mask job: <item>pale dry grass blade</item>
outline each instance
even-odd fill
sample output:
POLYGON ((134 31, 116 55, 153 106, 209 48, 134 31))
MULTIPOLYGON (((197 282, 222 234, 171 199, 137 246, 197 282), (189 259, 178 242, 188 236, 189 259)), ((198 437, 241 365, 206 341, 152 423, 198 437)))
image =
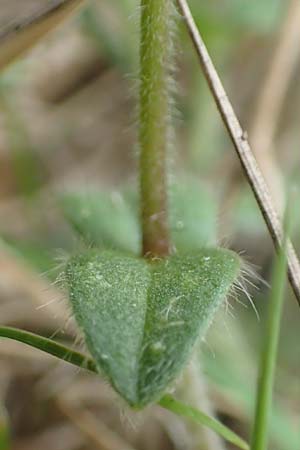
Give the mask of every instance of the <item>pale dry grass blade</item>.
POLYGON ((126 450, 134 450, 134 448, 103 422, 99 417, 95 418, 95 416, 85 408, 76 408, 69 404, 62 398, 56 398, 56 405, 64 416, 68 418, 85 437, 98 448, 102 450, 117 450, 121 449, 126 450))
MULTIPOLYGON (((262 174, 249 144, 247 134, 242 128, 239 122, 208 52, 193 18, 189 7, 186 0, 177 0, 178 5, 186 24, 198 56, 201 66, 218 109, 232 141, 243 170, 255 197, 264 219, 276 249, 278 249, 282 246, 283 232, 281 222, 272 200, 268 187, 262 174)), ((290 283, 299 304, 300 306, 300 264, 293 246, 289 240, 287 247, 288 274, 290 283)))
POLYGON ((249 132, 251 145, 256 158, 269 186, 274 201, 281 215, 284 210, 284 194, 280 171, 274 152, 274 138, 280 119, 282 109, 291 80, 296 69, 300 56, 300 47, 298 43, 300 40, 300 2, 297 0, 291 0, 288 9, 286 17, 282 25, 278 38, 277 43, 271 56, 266 73, 261 86, 258 92, 257 101, 253 115, 253 122, 249 132))
MULTIPOLYGON (((46 34, 61 23, 67 17, 79 7, 85 3, 85 0, 53 0, 41 6, 36 10, 28 15, 24 14, 19 18, 17 17, 7 24, 0 26, 0 71, 13 61, 21 54, 33 46, 46 34)), ((26 0, 22 0, 22 9, 26 8, 26 0)))

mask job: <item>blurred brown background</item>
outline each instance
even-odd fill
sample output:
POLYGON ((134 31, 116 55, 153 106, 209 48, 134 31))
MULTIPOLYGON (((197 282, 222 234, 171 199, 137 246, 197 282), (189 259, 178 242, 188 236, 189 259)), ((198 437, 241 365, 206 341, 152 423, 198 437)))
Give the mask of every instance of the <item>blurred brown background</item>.
MULTIPOLYGON (((69 314, 64 293, 54 282, 59 273, 60 255, 68 254, 81 245, 65 219, 57 201, 60 194, 68 191, 96 189, 117 191, 125 184, 133 185, 136 177, 135 111, 138 51, 138 5, 136 0, 90 0, 86 7, 57 29, 32 50, 0 74, 0 322, 50 336, 54 334, 69 345, 73 344, 76 331, 72 320, 65 326, 69 314)), ((300 5, 298 0, 212 0, 208 2, 193 0, 191 4, 194 15, 255 152, 279 210, 284 210, 284 191, 292 189, 293 215, 293 232, 296 248, 300 252, 300 154, 299 149, 300 83, 300 5)), ((127 410, 122 418, 124 407, 98 378, 17 343, 0 339, 0 411, 0 435, 10 429, 13 441, 2 450, 145 449, 192 448, 182 422, 156 407, 132 418, 127 410)), ((219 241, 241 252, 263 279, 269 281, 273 257, 272 245, 201 73, 185 30, 180 26, 180 39, 177 45, 178 74, 176 160, 176 177, 184 176, 198 179, 210 193, 218 211, 212 219, 216 224, 219 241)), ((261 326, 244 295, 238 301, 232 301, 233 313, 222 311, 202 349, 201 364, 217 414, 230 426, 247 438, 251 429, 250 418, 253 407, 258 348, 261 326)), ((288 290, 282 330, 272 432, 272 449, 300 450, 300 383, 299 310, 292 295, 288 290)), ((47 0, 0 0, 0 30, 11 21, 32 15, 47 0)), ((248 287, 259 314, 263 318, 269 289, 256 279, 257 289, 248 287)))

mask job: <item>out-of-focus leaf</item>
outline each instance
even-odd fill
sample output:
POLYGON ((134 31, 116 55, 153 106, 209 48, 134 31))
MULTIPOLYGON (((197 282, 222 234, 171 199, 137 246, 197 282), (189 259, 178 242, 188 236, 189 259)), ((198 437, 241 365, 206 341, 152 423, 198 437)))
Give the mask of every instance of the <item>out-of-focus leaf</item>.
MULTIPOLYGON (((136 57, 138 53, 133 47, 132 36, 134 34, 132 24, 128 17, 134 9, 126 15, 127 14, 118 14, 123 9, 127 10, 123 6, 113 7, 116 16, 115 21, 109 20, 102 14, 102 10, 106 5, 103 3, 97 5, 90 4, 83 12, 80 17, 80 22, 83 32, 93 40, 101 52, 104 52, 112 64, 119 66, 122 71, 126 73, 133 70, 136 57), (112 25, 114 27, 114 31, 112 34, 112 25)), ((111 2, 108 8, 112 8, 111 2)))
MULTIPOLYGON (((17 108, 13 103, 11 99, 7 94, 10 90, 7 91, 7 84, 3 78, 0 82, 0 105, 3 115, 8 144, 10 149, 12 165, 16 181, 21 195, 29 196, 33 194, 41 187, 42 181, 42 170, 37 153, 30 142, 30 138, 24 123, 18 113, 17 108)), ((11 90, 12 86, 10 85, 11 90)))
POLYGON ((74 193, 66 194, 61 197, 60 203, 65 216, 67 220, 72 226, 84 239, 89 245, 93 245, 110 249, 117 249, 130 252, 134 254, 138 254, 140 248, 139 227, 136 215, 131 211, 130 207, 121 194, 117 193, 109 193, 98 191, 87 193, 74 193))
POLYGON ((264 1, 256 0, 246 3, 242 0, 232 0, 221 3, 217 1, 203 2, 196 0, 191 0, 191 6, 194 17, 197 23, 201 24, 201 29, 206 37, 216 39, 222 35, 232 39, 236 34, 237 30, 247 32, 268 33, 277 26, 282 15, 284 9, 286 5, 282 0, 266 0, 264 1))
POLYGON ((257 209, 257 205, 255 200, 249 188, 245 188, 240 190, 237 197, 236 202, 233 207, 232 214, 232 220, 233 232, 245 232, 250 235, 259 234, 263 233, 264 228, 263 221, 262 217, 257 209))
POLYGON ((207 246, 216 245, 217 235, 217 203, 204 185, 191 177, 189 180, 182 180, 174 184, 171 190, 170 203, 171 236, 178 251, 183 252, 187 252, 207 246))
POLYGON ((7 244, 12 251, 19 257, 21 257, 29 264, 33 267, 40 273, 47 273, 51 271, 53 281, 58 274, 53 272, 55 265, 54 259, 51 256, 51 250, 47 247, 47 243, 36 242, 23 240, 19 239, 14 239, 10 237, 1 236, 3 243, 7 244))
MULTIPOLYGON (((61 196, 60 203, 66 219, 71 225, 84 239, 88 244, 109 249, 117 249, 139 255, 141 248, 138 205, 138 193, 131 188, 125 190, 124 194, 96 191, 88 193, 69 193, 61 196)), ((200 249, 206 246, 212 246, 216 244, 216 225, 217 207, 208 190, 200 183, 192 178, 186 181, 181 180, 172 187, 170 194, 170 206, 171 236, 177 250, 183 253, 200 249)))

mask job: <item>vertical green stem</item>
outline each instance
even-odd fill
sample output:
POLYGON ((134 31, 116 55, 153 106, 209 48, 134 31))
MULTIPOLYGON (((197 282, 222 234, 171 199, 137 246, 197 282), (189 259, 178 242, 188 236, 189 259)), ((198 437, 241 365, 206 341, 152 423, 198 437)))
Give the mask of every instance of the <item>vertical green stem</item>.
POLYGON ((287 223, 285 234, 284 241, 277 257, 274 269, 271 291, 269 308, 266 326, 265 335, 261 357, 260 369, 257 392, 255 420, 252 441, 251 450, 266 450, 268 445, 268 428, 270 415, 272 407, 272 397, 275 373, 279 337, 280 333, 280 326, 283 304, 284 293, 286 282, 287 260, 286 256, 288 225, 287 223))
POLYGON ((172 26, 173 0, 141 0, 141 34, 140 57, 140 100, 139 123, 140 171, 141 205, 143 244, 143 255, 162 256, 167 255, 170 251, 170 243, 168 217, 168 202, 167 193, 168 189, 167 172, 168 152, 171 131, 170 116, 171 118, 170 83, 170 66, 172 55, 172 26))
POLYGON ((8 450, 11 448, 9 422, 8 416, 6 411, 3 406, 1 402, 0 404, 0 449, 3 450, 8 450))

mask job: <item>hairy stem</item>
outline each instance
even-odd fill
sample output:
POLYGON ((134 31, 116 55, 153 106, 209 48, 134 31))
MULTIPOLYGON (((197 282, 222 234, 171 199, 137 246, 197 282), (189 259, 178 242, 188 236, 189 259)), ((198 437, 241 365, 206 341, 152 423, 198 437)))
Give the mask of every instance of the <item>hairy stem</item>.
POLYGON ((143 245, 143 254, 153 256, 164 256, 170 253, 170 243, 168 219, 167 178, 167 170, 168 152, 171 128, 170 123, 170 112, 171 107, 169 86, 170 62, 172 55, 172 20, 173 0, 141 0, 141 33, 140 56, 140 100, 139 123, 140 171, 141 205, 143 245))

